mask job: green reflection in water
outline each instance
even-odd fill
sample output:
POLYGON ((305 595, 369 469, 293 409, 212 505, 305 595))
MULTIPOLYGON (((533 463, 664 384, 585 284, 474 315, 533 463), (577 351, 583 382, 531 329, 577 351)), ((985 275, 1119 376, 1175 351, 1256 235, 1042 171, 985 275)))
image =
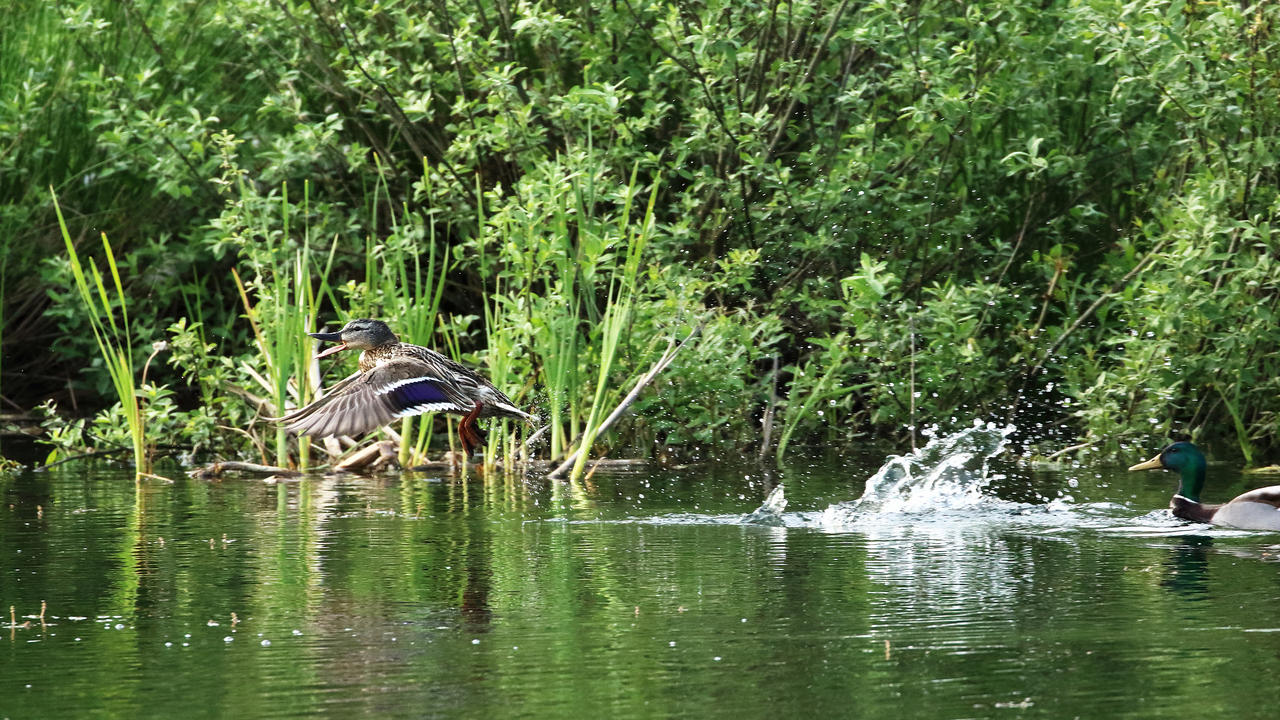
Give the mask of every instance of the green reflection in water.
POLYGON ((112 473, 31 475, 0 481, 0 608, 36 617, 0 636, 0 717, 566 717, 755 717, 798 712, 857 717, 1167 717, 1195 706, 1197 717, 1270 717, 1269 686, 1245 681, 1280 667, 1280 579, 1274 559, 1280 537, 1257 533, 1179 534, 1183 526, 1159 514, 1171 490, 1157 478, 1078 471, 1032 473, 1005 467, 996 492, 1011 503, 966 514, 868 517, 834 531, 817 521, 823 508, 855 498, 877 463, 837 461, 767 479, 756 469, 706 468, 596 476, 579 485, 545 485, 503 476, 462 481, 423 475, 370 479, 317 477, 278 486, 252 481, 143 483, 112 473), (790 528, 739 524, 777 480, 787 485, 790 528))

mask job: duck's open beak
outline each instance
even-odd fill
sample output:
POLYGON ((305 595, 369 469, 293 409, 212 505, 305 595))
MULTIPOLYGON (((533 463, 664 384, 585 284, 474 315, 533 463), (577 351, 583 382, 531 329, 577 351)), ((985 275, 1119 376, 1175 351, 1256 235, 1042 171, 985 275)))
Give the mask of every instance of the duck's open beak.
POLYGON ((341 333, 336 332, 334 333, 307 333, 312 337, 319 340, 327 342, 335 342, 340 344, 328 348, 314 356, 318 359, 344 350, 349 347, 342 341, 341 333))
POLYGON ((1147 461, 1136 464, 1128 468, 1131 471, 1154 469, 1163 469, 1164 466, 1161 462, 1161 456, 1158 455, 1147 461))

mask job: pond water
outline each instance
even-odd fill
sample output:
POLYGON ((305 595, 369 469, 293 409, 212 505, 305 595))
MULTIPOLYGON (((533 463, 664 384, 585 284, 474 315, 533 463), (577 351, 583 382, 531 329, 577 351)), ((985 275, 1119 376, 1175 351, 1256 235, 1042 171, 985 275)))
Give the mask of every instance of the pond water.
MULTIPOLYGON (((1174 486, 1170 475, 1093 469, 1035 470, 1000 458, 1001 431, 979 427, 935 441, 913 458, 843 457, 787 467, 768 476, 755 467, 707 466, 598 474, 578 485, 411 474, 378 478, 320 477, 273 485, 251 479, 135 483, 121 473, 62 471, 0 479, 0 718, 99 717, 761 717, 795 713, 860 718, 1119 717, 1275 717, 1271 679, 1280 668, 1280 535, 1189 526, 1163 511, 1174 486)), ((1214 465, 1207 499, 1227 497, 1247 487, 1237 469, 1214 465)))

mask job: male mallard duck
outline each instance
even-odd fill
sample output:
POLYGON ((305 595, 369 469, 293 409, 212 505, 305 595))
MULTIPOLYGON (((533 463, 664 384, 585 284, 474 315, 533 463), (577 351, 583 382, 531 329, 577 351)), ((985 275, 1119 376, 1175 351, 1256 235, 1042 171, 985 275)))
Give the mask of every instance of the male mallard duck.
POLYGON ((503 416, 533 421, 535 417, 514 406, 513 402, 490 382, 472 370, 426 347, 401 342, 385 322, 368 319, 354 319, 336 333, 308 333, 317 340, 341 343, 316 355, 317 359, 348 349, 360 349, 359 371, 331 387, 322 398, 276 420, 288 423, 287 428, 299 434, 319 437, 361 434, 386 424, 397 418, 431 412, 442 412, 464 416, 459 425, 459 436, 467 457, 484 442, 475 421, 480 418, 503 416))
POLYGON ((1205 481, 1206 463, 1204 455, 1192 443, 1181 441, 1170 444, 1152 459, 1132 466, 1128 470, 1165 469, 1179 472, 1181 476, 1180 489, 1171 499, 1170 506, 1174 516, 1188 520, 1243 529, 1280 530, 1280 486, 1263 487, 1241 494, 1227 503, 1219 505, 1204 505, 1198 500, 1205 481))

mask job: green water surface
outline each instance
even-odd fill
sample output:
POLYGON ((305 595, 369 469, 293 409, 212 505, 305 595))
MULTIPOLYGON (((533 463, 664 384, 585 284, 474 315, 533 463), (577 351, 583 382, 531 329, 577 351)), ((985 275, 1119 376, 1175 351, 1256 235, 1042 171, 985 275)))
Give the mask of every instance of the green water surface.
MULTIPOLYGON (((1157 473, 1006 469, 991 493, 1024 505, 935 516, 868 517, 840 528, 822 524, 821 510, 858 497, 876 461, 838 459, 765 476, 756 468, 706 467, 597 475, 581 485, 409 474, 381 478, 321 477, 271 486, 255 479, 135 483, 117 471, 53 472, 0 479, 0 718, 441 717, 651 717, 1066 718, 1277 717, 1271 678, 1280 670, 1280 535, 1189 528, 1160 512, 1172 491, 1172 479, 1157 473), (777 482, 785 482, 790 502, 783 527, 740 523, 777 482), (8 628, 12 605, 20 627, 8 628)), ((1210 496, 1245 489, 1240 473, 1214 468, 1227 481, 1210 496)))

